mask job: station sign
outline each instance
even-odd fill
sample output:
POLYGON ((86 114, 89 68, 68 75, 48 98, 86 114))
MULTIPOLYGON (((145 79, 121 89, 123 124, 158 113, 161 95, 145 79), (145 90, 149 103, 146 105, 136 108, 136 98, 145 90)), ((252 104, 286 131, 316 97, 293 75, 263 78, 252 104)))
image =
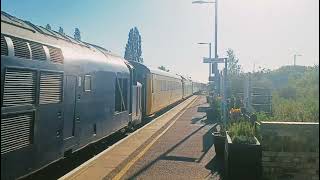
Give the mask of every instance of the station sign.
POLYGON ((203 63, 224 63, 224 61, 228 58, 208 58, 204 57, 203 59, 203 63))

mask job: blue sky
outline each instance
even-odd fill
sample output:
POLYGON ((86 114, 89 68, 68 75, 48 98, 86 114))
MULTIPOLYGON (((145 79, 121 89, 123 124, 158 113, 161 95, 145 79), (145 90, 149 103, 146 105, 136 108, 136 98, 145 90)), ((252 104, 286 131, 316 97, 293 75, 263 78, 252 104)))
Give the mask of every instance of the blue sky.
MULTIPOLYGON (((1 0, 1 10, 7 12, 16 17, 31 21, 35 24, 44 26, 48 23, 57 31, 60 25, 68 35, 72 35, 75 27, 79 27, 81 32, 82 40, 102 46, 118 54, 123 56, 129 30, 132 26, 137 26, 142 37, 142 47, 145 64, 155 67, 163 65, 172 71, 189 75, 198 80, 207 81, 208 75, 208 66, 202 63, 202 57, 208 55, 208 47, 204 45, 197 45, 198 42, 214 41, 213 23, 213 5, 199 5, 191 4, 192 0, 108 0, 100 1, 80 0, 76 1, 56 0, 52 1, 30 0, 26 1, 16 0, 1 0)), ((259 66, 273 69, 293 63, 293 53, 301 53, 303 56, 297 58, 297 64, 304 65, 318 64, 319 54, 319 0, 313 0, 223 0, 219 0, 218 23, 218 56, 223 57, 228 48, 233 48, 240 61, 244 71, 252 71, 254 63, 257 70, 259 66)))

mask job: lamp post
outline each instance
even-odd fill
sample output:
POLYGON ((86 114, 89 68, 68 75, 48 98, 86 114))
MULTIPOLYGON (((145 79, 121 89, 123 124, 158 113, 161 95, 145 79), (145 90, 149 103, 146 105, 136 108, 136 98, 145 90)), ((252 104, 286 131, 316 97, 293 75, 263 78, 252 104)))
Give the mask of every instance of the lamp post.
POLYGON ((299 56, 303 56, 300 54, 294 54, 294 66, 296 66, 296 57, 299 56))
MULTIPOLYGON (((213 1, 209 1, 197 0, 198 1, 193 1, 192 4, 215 4, 215 15, 214 20, 215 18, 214 29, 215 45, 215 51, 214 58, 218 58, 217 49, 217 18, 218 0, 213 1)), ((217 63, 214 63, 210 64, 212 72, 209 75, 209 79, 212 73, 213 73, 214 74, 216 87, 218 87, 218 81, 219 75, 217 63)))
POLYGON ((225 128, 226 128, 227 114, 227 67, 228 69, 227 64, 228 63, 226 58, 224 62, 225 63, 224 74, 224 80, 223 85, 224 83, 223 96, 223 120, 225 128))
MULTIPOLYGON (((204 45, 209 45, 209 57, 211 60, 211 43, 199 43, 197 44, 204 45)), ((211 63, 209 63, 209 77, 210 77, 212 73, 211 68, 211 63)))
MULTIPOLYGON (((205 4, 214 3, 215 5, 215 13, 214 17, 215 21, 214 26, 215 47, 215 56, 214 54, 215 59, 218 59, 217 49, 218 45, 217 40, 217 24, 218 18, 217 20, 218 10, 218 0, 212 1, 208 1, 199 0, 191 2, 194 4, 205 4)), ((222 58, 226 60, 224 60, 225 65, 224 74, 224 78, 223 85, 224 83, 223 96, 223 117, 224 125, 226 125, 227 117, 227 108, 226 95, 227 73, 227 60, 226 58, 222 58)), ((219 74, 217 66, 218 63, 217 62, 213 62, 211 68, 214 74, 215 82, 217 88, 218 86, 218 84, 219 74)), ((211 74, 210 72, 209 79, 210 79, 211 74)))

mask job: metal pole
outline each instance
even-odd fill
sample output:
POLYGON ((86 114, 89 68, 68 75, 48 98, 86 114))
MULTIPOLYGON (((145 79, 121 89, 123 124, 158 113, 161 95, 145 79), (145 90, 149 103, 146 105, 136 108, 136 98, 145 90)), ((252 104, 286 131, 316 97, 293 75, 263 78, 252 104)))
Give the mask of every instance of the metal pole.
MULTIPOLYGON (((215 53, 214 57, 217 58, 218 58, 217 49, 218 45, 217 40, 217 29, 218 13, 218 0, 215 0, 215 15, 214 22, 215 20, 214 28, 215 44, 214 43, 215 47, 215 53)), ((213 63, 212 66, 212 70, 215 76, 214 86, 217 87, 218 87, 218 81, 217 77, 218 79, 218 74, 217 63, 213 63)))
POLYGON ((296 66, 296 54, 294 54, 294 66, 296 66))
POLYGON ((252 107, 251 109, 252 105, 251 107, 252 101, 252 97, 251 99, 252 91, 252 86, 251 77, 251 73, 248 73, 248 108, 247 108, 250 113, 252 112, 252 107))
POLYGON ((223 111, 224 109, 223 114, 223 119, 224 125, 226 128, 227 118, 227 100, 226 102, 227 96, 227 59, 225 59, 225 60, 224 77, 223 75, 224 79, 224 91, 223 95, 224 93, 223 98, 224 106, 223 111))
POLYGON ((215 58, 217 58, 217 44, 218 46, 217 41, 217 19, 218 5, 218 0, 216 0, 215 3, 215 45, 214 43, 215 47, 215 58))
MULTIPOLYGON (((209 79, 212 73, 211 67, 211 63, 209 63, 209 79)), ((209 57, 211 60, 211 43, 209 43, 209 57)))

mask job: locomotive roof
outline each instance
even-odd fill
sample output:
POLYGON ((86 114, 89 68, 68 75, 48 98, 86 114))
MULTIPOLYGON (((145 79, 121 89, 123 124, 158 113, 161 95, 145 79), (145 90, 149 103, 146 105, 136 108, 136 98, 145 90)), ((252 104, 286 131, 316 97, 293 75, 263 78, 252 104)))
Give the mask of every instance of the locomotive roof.
MULTIPOLYGON (((9 14, 5 12, 1 11, 1 22, 3 22, 14 26, 9 29, 10 30, 16 30, 20 28, 26 30, 30 31, 34 33, 38 33, 52 37, 70 42, 84 46, 86 46, 85 44, 80 41, 78 41, 71 37, 65 34, 59 33, 53 30, 51 30, 44 28, 45 27, 35 25, 28 21, 22 20, 9 14)), ((3 30, 4 29, 1 29, 1 33, 3 30)))
POLYGON ((37 42, 46 45, 55 47, 60 48, 66 61, 73 62, 77 63, 81 61, 86 63, 90 61, 93 62, 102 64, 105 67, 114 70, 127 73, 129 72, 128 68, 124 62, 122 57, 114 54, 102 47, 92 44, 85 42, 80 41, 73 38, 65 34, 60 33, 53 30, 49 30, 41 26, 34 25, 30 22, 22 20, 11 15, 5 12, 1 11, 1 34, 12 36, 23 39, 37 42))

